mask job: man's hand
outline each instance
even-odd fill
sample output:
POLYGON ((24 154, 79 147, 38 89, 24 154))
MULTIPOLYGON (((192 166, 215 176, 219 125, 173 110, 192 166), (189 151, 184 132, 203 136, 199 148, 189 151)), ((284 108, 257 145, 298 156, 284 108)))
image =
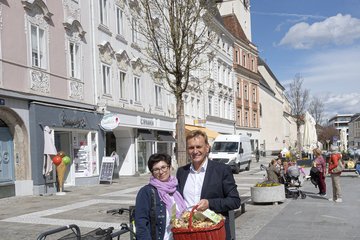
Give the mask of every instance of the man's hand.
POLYGON ((209 208, 209 201, 206 199, 202 199, 197 203, 198 207, 197 210, 200 211, 204 211, 209 208))

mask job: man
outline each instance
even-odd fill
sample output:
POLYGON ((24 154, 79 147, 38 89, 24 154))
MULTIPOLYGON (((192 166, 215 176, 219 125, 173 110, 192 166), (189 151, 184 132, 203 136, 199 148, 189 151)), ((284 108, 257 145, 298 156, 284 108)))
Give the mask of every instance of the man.
POLYGON ((258 161, 259 163, 260 156, 260 152, 257 146, 255 153, 257 163, 258 161))
POLYGON ((191 159, 191 163, 179 168, 177 172, 177 177, 179 184, 179 191, 183 196, 188 208, 198 204, 198 210, 202 211, 209 209, 221 214, 226 217, 225 225, 226 229, 226 239, 229 240, 231 239, 229 222, 228 217, 228 211, 239 208, 241 204, 241 202, 235 181, 230 166, 210 160, 207 158, 210 147, 206 133, 199 130, 194 130, 189 133, 186 138, 188 155, 191 159))

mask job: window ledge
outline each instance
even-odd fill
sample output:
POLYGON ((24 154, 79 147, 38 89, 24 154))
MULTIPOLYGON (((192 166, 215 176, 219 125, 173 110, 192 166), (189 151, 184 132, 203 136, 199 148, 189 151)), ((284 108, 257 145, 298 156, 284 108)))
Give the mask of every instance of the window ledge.
POLYGON ((128 43, 124 37, 125 36, 119 35, 121 34, 116 34, 116 37, 115 38, 119 41, 125 44, 129 44, 128 43))
POLYGON ((112 34, 108 27, 106 25, 100 24, 99 23, 98 29, 107 34, 110 36, 112 36, 112 34))

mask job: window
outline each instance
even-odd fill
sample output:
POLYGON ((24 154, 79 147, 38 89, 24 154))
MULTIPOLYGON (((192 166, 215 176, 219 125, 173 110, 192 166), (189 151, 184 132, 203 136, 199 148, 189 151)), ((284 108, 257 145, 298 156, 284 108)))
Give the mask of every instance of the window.
POLYGON ((248 100, 248 86, 246 85, 244 85, 244 99, 247 100, 248 100))
POLYGON ((208 114, 211 115, 212 115, 212 103, 213 99, 212 96, 209 96, 208 99, 208 114))
POLYGON ((253 87, 252 96, 252 100, 253 102, 257 102, 256 95, 256 87, 253 87))
POLYGON ((219 113, 219 117, 222 117, 223 115, 222 101, 219 97, 218 103, 219 113))
POLYGON ((227 85, 227 77, 226 79, 227 75, 226 73, 226 69, 227 68, 223 67, 223 75, 222 73, 223 81, 224 85, 227 85))
POLYGON ((239 80, 237 82, 236 88, 237 86, 237 97, 240 98, 241 98, 241 84, 239 80))
POLYGON ((256 119, 257 121, 256 114, 257 113, 253 113, 253 127, 256 127, 257 126, 256 122, 257 123, 256 119))
POLYGON ((46 56, 45 39, 45 35, 44 30, 35 25, 31 25, 31 50, 32 62, 32 66, 41 68, 45 69, 47 67, 46 64, 46 56))
POLYGON ((242 64, 245 68, 246 66, 246 56, 247 55, 243 54, 243 62, 242 64))
POLYGON ((195 109, 196 109, 194 105, 195 105, 195 101, 194 97, 191 97, 191 110, 190 108, 191 112, 191 116, 195 116, 195 109))
POLYGON ((239 61, 238 56, 238 50, 235 50, 235 63, 238 63, 238 59, 239 61))
POLYGON ((248 124, 248 113, 246 110, 245 115, 244 123, 245 127, 246 127, 250 126, 248 124))
POLYGON ((155 85, 155 101, 156 107, 161 108, 162 106, 162 96, 161 87, 157 85, 155 85))
POLYGON ((209 77, 212 78, 213 78, 213 61, 209 59, 208 63, 209 71, 209 77))
POLYGON ((136 20, 134 19, 132 19, 132 42, 134 43, 138 43, 138 24, 136 20))
POLYGON ((103 64, 102 65, 102 72, 103 88, 103 93, 106 94, 110 94, 110 77, 111 75, 110 66, 103 64))
POLYGON ((71 42, 69 44, 69 51, 70 57, 69 55, 70 61, 70 74, 72 78, 75 78, 80 79, 80 60, 79 45, 75 43, 71 42))
POLYGON ((200 101, 200 99, 197 99, 197 111, 198 117, 201 117, 202 115, 200 101))
POLYGON ((217 72, 218 76, 218 82, 221 83, 221 66, 222 65, 218 64, 218 74, 217 72))
POLYGON ((228 102, 228 119, 232 119, 232 111, 231 102, 228 102))
POLYGON ((134 92, 135 90, 134 94, 135 100, 136 102, 140 102, 141 101, 140 96, 140 78, 138 77, 134 77, 134 92))
POLYGON ((116 28, 117 34, 122 35, 124 35, 124 23, 123 12, 121 8, 120 7, 116 7, 116 28))
POLYGON ((126 81, 125 83, 126 77, 126 73, 121 71, 119 71, 119 96, 121 99, 125 99, 126 97, 126 81))
POLYGON ((100 23, 106 26, 108 25, 108 0, 99 0, 100 8, 99 7, 100 11, 100 23))
POLYGON ((231 74, 231 70, 229 68, 228 73, 228 86, 232 88, 233 88, 233 83, 231 74))
POLYGON ((241 111, 239 110, 237 110, 237 121, 236 119, 237 125, 241 125, 241 111))

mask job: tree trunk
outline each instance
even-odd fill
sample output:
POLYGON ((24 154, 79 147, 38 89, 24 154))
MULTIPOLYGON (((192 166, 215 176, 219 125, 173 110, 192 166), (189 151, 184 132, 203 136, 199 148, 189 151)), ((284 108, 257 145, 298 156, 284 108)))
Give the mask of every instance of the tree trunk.
POLYGON ((177 97, 176 102, 177 113, 176 134, 176 154, 178 165, 179 167, 183 166, 187 164, 186 141, 185 132, 185 124, 184 107, 184 103, 182 97, 180 96, 181 97, 177 97))
POLYGON ((301 127, 300 123, 297 123, 297 140, 298 144, 297 145, 297 149, 300 159, 302 159, 302 140, 301 138, 300 125, 301 127))

